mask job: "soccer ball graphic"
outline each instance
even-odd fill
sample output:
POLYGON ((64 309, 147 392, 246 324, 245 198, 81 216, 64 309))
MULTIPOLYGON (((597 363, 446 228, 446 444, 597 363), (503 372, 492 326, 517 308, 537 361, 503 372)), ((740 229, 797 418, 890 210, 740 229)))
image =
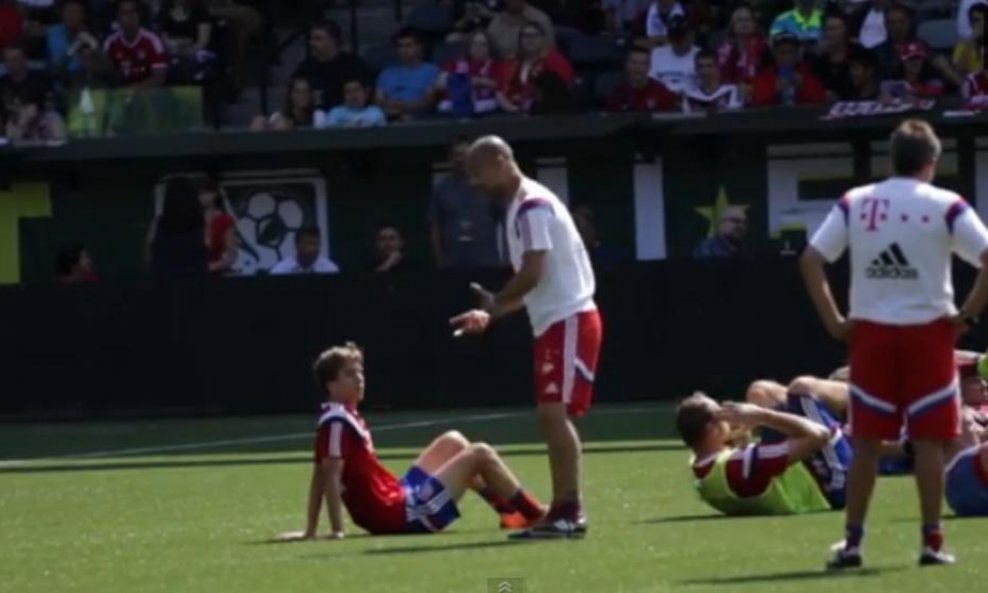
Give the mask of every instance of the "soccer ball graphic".
POLYGON ((295 232, 304 226, 304 212, 296 197, 276 190, 260 190, 247 198, 237 213, 237 229, 240 236, 241 248, 237 266, 241 274, 252 275, 261 270, 268 270, 282 259, 294 253, 294 242, 295 232))

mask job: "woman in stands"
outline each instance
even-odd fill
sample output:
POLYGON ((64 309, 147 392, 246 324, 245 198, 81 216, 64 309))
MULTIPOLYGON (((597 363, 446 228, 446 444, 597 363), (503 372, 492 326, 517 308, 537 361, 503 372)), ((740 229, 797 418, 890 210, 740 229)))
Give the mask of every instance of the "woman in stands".
POLYGON ((749 87, 763 60, 768 46, 763 35, 758 31, 757 24, 751 9, 746 6, 741 6, 734 11, 731 17, 727 37, 718 49, 718 63, 721 73, 722 81, 727 84, 735 84, 744 90, 742 85, 749 87))
POLYGON ((303 77, 296 76, 291 79, 287 87, 283 108, 269 117, 258 115, 254 120, 250 128, 255 131, 288 131, 296 129, 313 127, 315 110, 313 90, 309 81, 303 77))
POLYGON ((967 76, 984 70, 985 36, 985 23, 988 18, 988 5, 979 2, 971 7, 968 11, 968 18, 972 31, 972 35, 969 39, 961 40, 955 47, 953 54, 953 64, 961 76, 967 76))
POLYGON ((442 70, 437 80, 436 88, 439 96, 443 97, 438 106, 438 112, 466 116, 493 112, 498 109, 497 92, 497 81, 503 68, 502 63, 495 55, 492 40, 486 32, 478 31, 470 35, 463 55, 442 65, 442 70))
POLYGON ((572 67, 565 57, 550 44, 545 30, 539 23, 530 21, 520 31, 517 57, 508 62, 502 73, 502 78, 498 91, 498 102, 503 110, 509 112, 530 112, 536 99, 536 81, 543 72, 552 73, 562 81, 569 90, 576 79, 572 67))

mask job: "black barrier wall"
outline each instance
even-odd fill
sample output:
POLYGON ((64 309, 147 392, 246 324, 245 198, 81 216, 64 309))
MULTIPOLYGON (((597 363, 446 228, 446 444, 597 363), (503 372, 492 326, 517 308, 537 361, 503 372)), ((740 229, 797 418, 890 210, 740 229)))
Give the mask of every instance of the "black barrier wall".
MULTIPOLYGON (((109 416, 121 413, 245 413, 306 411, 318 401, 307 370, 312 359, 326 346, 352 340, 366 347, 368 380, 367 407, 404 409, 513 405, 531 402, 531 335, 524 314, 505 321, 482 338, 454 339, 447 318, 472 304, 467 282, 475 280, 499 287, 504 271, 468 275, 424 274, 321 277, 246 278, 167 287, 145 285, 39 286, 6 287, 0 291, 0 356, 3 380, 0 410, 4 415, 109 416)), ((826 373, 842 363, 843 349, 824 335, 801 288, 793 258, 743 263, 639 263, 598 273, 598 299, 605 321, 605 344, 598 376, 597 402, 668 399, 702 388, 720 397, 739 397, 747 383, 757 377, 789 378, 800 373, 826 373)))

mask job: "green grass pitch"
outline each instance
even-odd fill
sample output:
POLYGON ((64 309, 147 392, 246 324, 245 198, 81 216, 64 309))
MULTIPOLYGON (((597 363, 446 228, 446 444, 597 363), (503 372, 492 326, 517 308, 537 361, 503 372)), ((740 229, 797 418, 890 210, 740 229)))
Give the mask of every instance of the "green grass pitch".
MULTIPOLYGON (((7 593, 56 592, 181 592, 486 593, 503 578, 515 578, 511 593, 776 591, 894 593, 980 590, 988 580, 988 520, 946 520, 948 543, 960 556, 960 565, 919 570, 915 565, 918 540, 913 486, 910 479, 886 478, 880 482, 866 542, 867 570, 854 575, 828 576, 821 571, 827 547, 841 534, 840 513, 784 518, 727 519, 714 516, 692 493, 686 453, 673 437, 669 406, 597 406, 580 425, 586 443, 585 496, 592 530, 585 541, 508 543, 494 516, 475 496, 461 502, 462 519, 440 535, 370 538, 351 527, 349 540, 288 544, 261 543, 278 532, 302 528, 314 418, 283 417, 87 424, 5 425, 0 431, 0 460, 48 457, 25 464, 0 463, 0 591, 7 593), (90 457, 63 457, 93 451, 104 453, 90 457), (215 446, 185 447, 207 441, 215 446)), ((402 473, 417 451, 442 430, 458 428, 473 440, 485 440, 497 446, 528 487, 544 498, 548 493, 547 461, 535 427, 533 410, 497 410, 510 416, 491 417, 475 412, 369 415, 379 452, 388 466, 402 473)))

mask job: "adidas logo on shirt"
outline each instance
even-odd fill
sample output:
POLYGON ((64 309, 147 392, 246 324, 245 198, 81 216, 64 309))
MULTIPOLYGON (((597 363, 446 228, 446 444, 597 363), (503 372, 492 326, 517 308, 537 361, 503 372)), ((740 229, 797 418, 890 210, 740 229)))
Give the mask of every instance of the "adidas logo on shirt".
POLYGON ((866 269, 866 277, 870 279, 897 279, 910 280, 918 278, 918 270, 912 267, 897 243, 893 243, 879 254, 879 256, 872 261, 871 266, 866 269))

